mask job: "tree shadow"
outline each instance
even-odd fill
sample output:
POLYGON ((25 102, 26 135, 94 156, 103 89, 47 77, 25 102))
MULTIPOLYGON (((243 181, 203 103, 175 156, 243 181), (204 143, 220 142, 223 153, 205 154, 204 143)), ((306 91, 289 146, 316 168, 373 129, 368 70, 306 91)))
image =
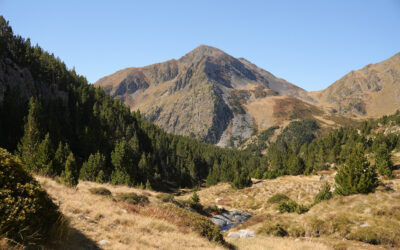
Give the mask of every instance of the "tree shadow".
POLYGON ((81 232, 75 228, 71 228, 69 234, 68 240, 62 242, 58 244, 57 243, 56 249, 65 250, 69 249, 80 250, 96 250, 101 249, 97 244, 96 242, 89 238, 81 232))

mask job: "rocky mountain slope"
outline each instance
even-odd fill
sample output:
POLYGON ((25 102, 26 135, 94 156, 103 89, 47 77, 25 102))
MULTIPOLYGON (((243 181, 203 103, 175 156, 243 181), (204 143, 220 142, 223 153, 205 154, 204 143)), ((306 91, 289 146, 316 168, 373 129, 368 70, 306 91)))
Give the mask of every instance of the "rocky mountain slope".
POLYGON ((311 106, 312 100, 306 91, 261 69, 242 58, 237 59, 216 48, 202 45, 195 49, 178 60, 173 60, 140 68, 128 68, 101 79, 95 83, 112 96, 122 100, 134 110, 139 109, 149 121, 154 122, 170 133, 195 136, 207 142, 224 146, 231 142, 236 143, 251 136, 254 131, 266 129, 272 125, 280 124, 293 114, 293 110, 306 107, 307 112, 319 109, 311 106))
POLYGON ((324 90, 316 92, 309 92, 273 75, 242 58, 235 58, 216 48, 201 45, 181 58, 140 68, 128 68, 101 79, 95 83, 111 95, 123 101, 134 110, 139 109, 149 121, 154 122, 168 132, 201 138, 203 141, 221 146, 236 146, 258 132, 264 131, 272 126, 285 126, 292 120, 308 118, 317 119, 324 126, 332 126, 341 125, 350 118, 370 118, 392 113, 400 107, 400 53, 387 60, 377 64, 367 66, 360 70, 351 72, 324 90))
POLYGON ((322 105, 334 112, 338 112, 339 114, 354 115, 362 117, 377 117, 393 113, 400 108, 400 53, 386 60, 376 64, 370 64, 359 70, 350 72, 323 91, 315 92, 310 94, 322 105))

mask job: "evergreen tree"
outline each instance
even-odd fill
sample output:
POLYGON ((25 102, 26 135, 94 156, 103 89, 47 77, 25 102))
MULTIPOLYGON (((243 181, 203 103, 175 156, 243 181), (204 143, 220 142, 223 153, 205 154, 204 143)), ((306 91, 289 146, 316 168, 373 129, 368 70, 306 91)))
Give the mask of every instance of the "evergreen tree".
POLYGON ((304 161, 299 157, 295 154, 292 154, 289 159, 288 162, 288 168, 289 174, 294 175, 298 175, 304 173, 305 167, 304 161))
POLYGON ((99 180, 99 182, 103 182, 104 176, 104 172, 106 168, 106 160, 104 155, 100 154, 100 152, 95 153, 97 154, 91 154, 86 162, 84 162, 81 168, 80 173, 80 179, 85 180, 91 181, 95 181, 99 180), (98 179, 99 173, 101 176, 98 179), (102 172, 101 175, 100 172, 101 170, 102 172))
POLYGON ((206 186, 209 187, 217 184, 218 182, 217 171, 219 167, 218 163, 219 162, 215 161, 213 167, 210 171, 206 179, 206 186))
POLYGON ((24 128, 24 135, 18 145, 18 154, 29 170, 34 172, 38 172, 38 168, 36 164, 37 160, 37 153, 39 145, 42 139, 41 125, 40 122, 41 117, 42 109, 40 102, 33 98, 31 98, 29 102, 29 110, 28 114, 24 128))
POLYGON ((358 147, 351 152, 347 158, 345 163, 338 171, 335 177, 336 187, 335 192, 340 195, 349 195, 359 193, 367 194, 366 193, 374 192, 378 184, 377 174, 374 168, 370 166, 369 162, 367 160, 364 156, 364 151, 358 147))
POLYGON ((135 184, 135 178, 137 175, 137 169, 135 165, 135 160, 134 162, 135 157, 134 153, 131 149, 128 144, 125 140, 121 140, 121 141, 117 143, 114 149, 111 154, 111 161, 114 167, 114 170, 111 177, 111 182, 114 184, 124 184, 132 186, 135 184))
POLYGON ((41 174, 53 176, 56 174, 53 163, 54 154, 54 150, 50 139, 49 133, 47 133, 44 140, 39 144, 37 153, 36 158, 36 163, 38 170, 41 174))
POLYGON ((62 171, 63 171, 65 167, 65 163, 68 157, 68 156, 71 152, 71 151, 68 144, 66 142, 63 146, 62 142, 59 142, 57 149, 54 155, 53 165, 54 169, 56 175, 60 175, 62 171))
POLYGON ((70 153, 67 158, 66 162, 65 163, 65 168, 61 175, 61 182, 68 186, 73 187, 77 185, 78 183, 78 168, 73 153, 70 153))
POLYGON ((196 192, 194 192, 191 198, 191 202, 195 204, 199 204, 200 203, 200 199, 196 192))
POLYGON ((387 146, 385 142, 378 147, 375 157, 375 164, 377 169, 380 174, 388 177, 392 177, 394 175, 392 174, 393 168, 393 163, 391 160, 391 156, 387 146))

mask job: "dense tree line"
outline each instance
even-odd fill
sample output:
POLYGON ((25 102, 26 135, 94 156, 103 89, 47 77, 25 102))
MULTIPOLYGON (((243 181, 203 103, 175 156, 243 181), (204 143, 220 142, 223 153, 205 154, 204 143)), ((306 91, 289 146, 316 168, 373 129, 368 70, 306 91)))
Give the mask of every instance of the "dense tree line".
POLYGON ((28 69, 32 75, 35 83, 28 97, 24 96, 25 90, 14 88, 7 88, 0 106, 0 115, 2 119, 0 125, 0 146, 17 152, 30 171, 51 176, 61 176, 61 180, 70 185, 76 184, 77 179, 133 185, 147 185, 155 188, 170 187, 184 187, 196 185, 206 178, 210 172, 219 173, 217 180, 232 182, 236 179, 237 186, 243 186, 239 180, 243 179, 243 183, 248 183, 249 170, 259 168, 258 161, 249 161, 254 157, 250 154, 228 149, 223 149, 203 143, 195 139, 168 134, 142 118, 139 112, 132 112, 118 100, 113 99, 101 89, 88 84, 85 78, 76 74, 74 70, 68 70, 66 66, 60 59, 36 46, 32 46, 29 40, 15 35, 5 19, 0 17, 0 60, 10 60, 19 67, 28 69))
MULTIPOLYGON (((390 152, 396 147, 400 147, 399 136, 392 134, 371 136, 369 132, 383 124, 393 123, 400 124, 400 113, 377 120, 364 122, 357 128, 342 128, 334 130, 325 136, 319 136, 319 124, 314 120, 293 121, 284 129, 275 142, 270 143, 266 155, 260 156, 261 149, 242 151, 221 148, 203 143, 193 138, 168 134, 153 124, 143 119, 138 111, 132 112, 118 100, 113 99, 101 89, 88 84, 85 78, 68 69, 60 59, 36 46, 32 46, 29 41, 13 34, 12 29, 4 19, 0 16, 0 62, 10 60, 20 67, 28 69, 36 83, 27 97, 26 92, 17 88, 7 88, 0 104, 0 146, 17 153, 30 171, 59 178, 64 183, 71 186, 76 185, 78 179, 136 186, 145 186, 157 189, 172 187, 189 187, 200 184, 205 179, 207 185, 213 185, 219 182, 230 182, 234 188, 241 188, 251 184, 250 177, 261 178, 274 178, 278 176, 306 174, 329 168, 332 164, 336 166, 345 165, 355 153, 353 149, 357 148, 359 153, 370 154, 375 157, 375 166, 379 173, 390 177, 393 166, 390 160, 390 152), (50 97, 39 90, 47 88, 50 97)), ((260 136, 268 139, 277 127, 273 127, 260 136)))

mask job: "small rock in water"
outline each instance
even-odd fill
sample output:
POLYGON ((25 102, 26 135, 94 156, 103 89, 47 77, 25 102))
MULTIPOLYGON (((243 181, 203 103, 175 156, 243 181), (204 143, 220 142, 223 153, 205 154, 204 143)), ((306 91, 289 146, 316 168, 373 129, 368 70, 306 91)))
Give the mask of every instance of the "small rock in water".
POLYGON ((108 243, 108 240, 102 240, 97 243, 100 245, 104 245, 108 243))

